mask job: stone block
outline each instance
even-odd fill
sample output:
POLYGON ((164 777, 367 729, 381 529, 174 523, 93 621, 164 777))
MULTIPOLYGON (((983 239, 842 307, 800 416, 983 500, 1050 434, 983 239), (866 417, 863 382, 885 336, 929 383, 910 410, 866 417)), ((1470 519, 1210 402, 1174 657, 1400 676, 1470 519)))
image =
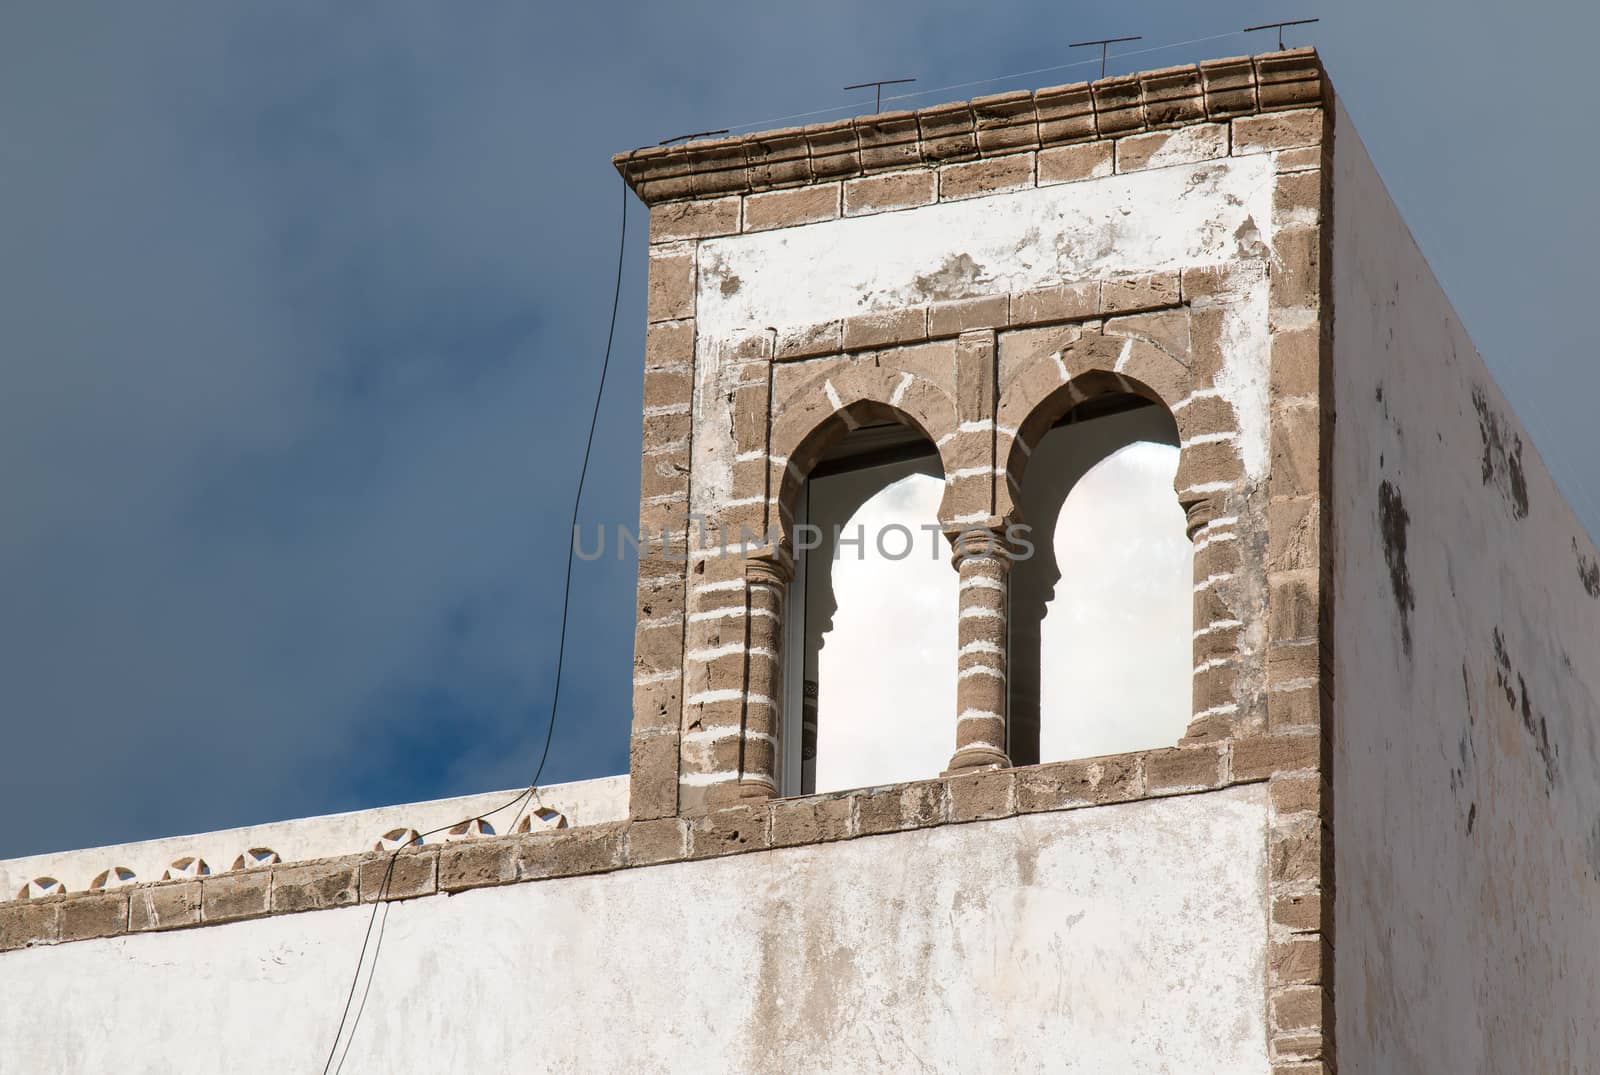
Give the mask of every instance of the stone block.
POLYGON ((1270 452, 1269 493, 1274 499, 1316 495, 1319 488, 1321 449, 1320 414, 1315 406, 1280 406, 1273 409, 1270 437, 1270 452))
POLYGON ((1033 95, 1026 90, 975 98, 971 103, 976 125, 976 134, 980 155, 989 156, 1036 148, 1039 143, 1037 118, 1033 95))
POLYGON ((1019 813, 1036 812, 1123 801, 1138 797, 1139 791, 1139 754, 1124 754, 1039 765, 1016 769, 1016 805, 1019 813))
MULTIPOLYGON (((933 337, 953 336, 969 330, 1005 327, 1008 319, 1008 295, 998 295, 992 297, 963 299, 932 304, 928 309, 928 336, 933 337)), ((935 383, 945 383, 935 378, 935 383)))
POLYGON ((136 932, 163 930, 198 925, 201 920, 201 884, 198 880, 164 883, 134 888, 129 891, 129 931, 136 932))
POLYGON ((1269 302, 1277 309, 1315 308, 1319 306, 1321 282, 1320 277, 1320 228, 1312 226, 1279 229, 1274 235, 1273 258, 1270 270, 1269 302))
POLYGON ((439 852, 437 887, 440 892, 452 892, 510 883, 518 880, 518 859, 522 850, 520 838, 508 836, 472 839, 445 846, 439 852))
POLYGON ((775 800, 770 806, 770 845, 774 847, 797 846, 845 839, 852 835, 851 822, 853 799, 849 795, 823 798, 811 797, 775 800))
POLYGON ((358 880, 361 902, 369 903, 377 901, 381 895, 385 900, 407 899, 434 894, 437 890, 437 878, 439 850, 436 846, 409 847, 396 856, 392 852, 367 855, 360 863, 358 880), (392 871, 389 864, 392 857, 394 863, 392 871))
POLYGON ((775 358, 779 361, 807 358, 836 353, 843 349, 843 321, 835 320, 820 324, 780 330, 776 337, 775 358))
POLYGON ((744 227, 745 232, 754 232, 823 221, 837 218, 840 214, 841 202, 841 186, 838 182, 749 195, 745 200, 744 227))
POLYGON ((632 822, 627 828, 625 836, 625 857, 628 865, 645 865, 680 860, 686 856, 688 847, 687 823, 683 819, 670 817, 632 822))
POLYGON ((1301 819, 1290 821, 1280 819, 1272 834, 1269 850, 1269 878, 1273 881, 1315 881, 1319 880, 1325 847, 1331 851, 1331 844, 1325 844, 1320 819, 1313 815, 1304 815, 1301 819))
POLYGON ((1206 123, 1127 136, 1115 142, 1115 169, 1120 173, 1189 164, 1228 156, 1228 126, 1220 123, 1206 123))
POLYGON ((657 734, 634 735, 630 741, 630 816, 635 819, 650 819, 673 815, 678 811, 679 743, 678 734, 668 732, 657 734))
POLYGON ((987 769, 970 773, 950 776, 946 780, 949 798, 949 821, 960 822, 1008 817, 1016 812, 1014 794, 1014 769, 987 769))
POLYGON ((1331 952, 1321 934, 1301 934, 1282 941, 1275 941, 1270 945, 1268 960, 1270 980, 1279 985, 1319 985, 1324 980, 1324 968, 1330 964, 1331 952))
POLYGON ((1271 734, 1319 729, 1321 722, 1321 703, 1322 693, 1316 683, 1288 689, 1271 689, 1267 701, 1268 710, 1267 725, 1271 734))
POLYGON ((1322 69, 1315 50, 1311 48, 1299 48, 1255 57, 1258 103, 1263 110, 1290 108, 1320 103, 1323 94, 1322 69))
POLYGON ((1110 176, 1114 170, 1114 143, 1111 139, 1059 146, 1042 150, 1037 155, 1037 182, 1039 186, 1110 176))
POLYGON ((1241 116, 1232 121, 1232 155, 1238 155, 1285 150, 1320 145, 1323 127, 1323 114, 1320 108, 1282 112, 1270 112, 1257 115, 1241 116))
POLYGON ((843 346, 847 350, 920 342, 927 338, 926 309, 920 306, 912 306, 852 316, 844 321, 843 346))
POLYGON ((912 167, 921 163, 918 121, 914 113, 907 111, 895 111, 860 117, 855 120, 861 164, 864 171, 873 172, 912 167))
POLYGON ((62 901, 58 899, 42 900, 28 899, 0 903, 0 952, 56 943, 60 935, 60 910, 62 901))
POLYGON ((1271 916, 1274 923, 1298 933, 1317 932, 1321 929, 1321 900, 1318 892, 1278 894, 1273 899, 1271 916))
POLYGON ((846 216, 889 211, 932 204, 937 199, 937 172, 932 169, 915 170, 868 176, 846 181, 844 185, 843 210, 846 216))
POLYGON ((1199 64, 1206 114, 1213 119, 1255 112, 1257 106, 1254 64, 1249 57, 1232 57, 1205 61, 1199 64))
POLYGON ((1094 101, 1096 123, 1100 137, 1131 132, 1144 129, 1146 124, 1143 106, 1143 93, 1137 75, 1125 75, 1099 79, 1091 84, 1094 101))
POLYGON ((647 293, 647 320, 651 322, 682 319, 693 317, 695 308, 695 259, 691 253, 652 255, 649 261, 647 293))
POLYGON ((645 369, 689 367, 692 363, 694 355, 695 323, 693 319, 651 323, 646 328, 645 369))
POLYGON ((1097 135, 1095 109, 1092 94, 1088 83, 1070 85, 1043 89, 1034 92, 1034 98, 1041 146, 1048 146, 1094 139, 1097 135))
POLYGON ((926 827, 941 824, 949 819, 949 796, 946 782, 937 780, 926 780, 906 784, 901 787, 901 827, 906 829, 926 827))
POLYGON ((1272 1025, 1278 1030, 1292 1030, 1315 1029, 1322 1027, 1325 996, 1321 986, 1292 986, 1274 992, 1270 1000, 1271 1017, 1272 1025))
POLYGON ((736 234, 739 230, 741 205, 739 197, 727 197, 711 200, 676 202, 652 206, 649 217, 649 235, 652 244, 736 234))
POLYGON ((1180 299, 1180 277, 1175 271, 1107 280, 1102 284, 1100 298, 1100 311, 1108 315, 1177 305, 1180 299))
POLYGON ((939 169, 939 197, 941 201, 958 200, 1017 190, 1034 185, 1034 155, 1026 153, 1015 153, 961 164, 951 164, 939 169))
POLYGON ((1192 123, 1205 115, 1204 99, 1199 69, 1192 64, 1144 72, 1139 75, 1143 96, 1146 120, 1150 127, 1192 123))
POLYGON ((1271 386, 1274 397, 1282 399, 1307 398, 1318 396, 1320 392, 1321 351, 1319 330, 1314 326, 1300 329, 1279 330, 1273 333, 1271 347, 1271 386))
POLYGON ((1019 293, 1012 297, 1010 320, 1015 324, 1026 325, 1054 321, 1077 320, 1095 316, 1098 311, 1100 296, 1100 284, 1096 280, 1035 289, 1019 293))
POLYGON ((1145 760, 1145 780, 1147 791, 1154 792, 1218 787, 1222 782, 1222 756, 1219 747, 1208 745, 1189 747, 1173 747, 1149 751, 1145 760))
POLYGON ((770 846, 767 825, 767 806, 763 803, 722 807, 694 817, 689 822, 690 857, 698 859, 763 849, 770 846))
POLYGON ((1315 735, 1274 735, 1242 738, 1234 742, 1232 762, 1234 778, 1238 780, 1264 779, 1278 773, 1317 769, 1320 757, 1320 738, 1315 735))
POLYGON ((201 882, 202 921, 208 924, 265 916, 270 909, 272 871, 267 868, 206 877, 201 882))
POLYGON ((349 905, 359 901, 359 866, 357 860, 347 858, 331 861, 277 866, 273 868, 271 908, 274 913, 293 913, 349 905))
POLYGON ((523 880, 584 875, 611 871, 623 865, 625 822, 587 826, 524 839, 518 858, 518 877, 523 880))
POLYGON ((915 113, 919 123, 922 160, 933 163, 972 159, 978 154, 975 133, 975 119, 970 105, 963 101, 923 108, 915 113))
POLYGON ((60 941, 64 942, 104 937, 126 933, 129 921, 129 900, 127 891, 120 890, 111 892, 93 892, 72 894, 61 904, 59 921, 60 941))

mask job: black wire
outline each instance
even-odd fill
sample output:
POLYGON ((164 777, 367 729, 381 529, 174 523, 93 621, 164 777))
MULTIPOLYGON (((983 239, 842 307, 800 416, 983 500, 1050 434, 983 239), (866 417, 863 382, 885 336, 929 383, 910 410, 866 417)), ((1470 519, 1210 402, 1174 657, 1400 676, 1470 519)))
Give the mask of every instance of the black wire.
MULTIPOLYGON (((425 832, 396 848, 390 856, 375 899, 341 1017, 323 1069, 323 1075, 342 1070, 369 995, 386 926, 388 906, 386 899, 399 855, 407 847, 421 844, 427 837, 476 822, 483 822, 493 815, 525 801, 534 794, 550 753, 557 717, 569 612, 577 523, 608 371, 620 301, 627 229, 628 187, 623 183, 620 236, 612 307, 605 350, 572 510, 561 610, 556 670, 546 734, 539 761, 528 787, 504 804, 480 815, 425 832), (370 944, 373 948, 373 960, 354 1020, 349 1016, 370 944), (332 1065, 336 1054, 340 1055, 337 1069, 332 1065), (346 1044, 342 1054, 338 1053, 341 1039, 346 1044), (375 944, 373 940, 374 924, 378 925, 375 944), (379 924, 379 908, 384 912, 379 924)), ((521 815, 521 805, 507 830, 515 826, 521 815)))

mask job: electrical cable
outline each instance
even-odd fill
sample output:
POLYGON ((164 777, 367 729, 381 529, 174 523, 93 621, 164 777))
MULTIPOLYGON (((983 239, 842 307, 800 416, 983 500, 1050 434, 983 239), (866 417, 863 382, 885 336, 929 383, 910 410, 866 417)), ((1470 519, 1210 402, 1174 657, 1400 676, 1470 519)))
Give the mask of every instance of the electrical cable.
MULTIPOLYGON (((966 88, 1097 64, 1101 61, 1095 58, 998 75, 988 78, 951 84, 920 91, 883 97, 884 102, 906 100, 966 88)), ((734 132, 751 129, 768 127, 797 119, 804 119, 839 112, 858 110, 860 106, 853 103, 833 107, 775 117, 768 119, 732 125, 728 129, 734 132)), ((1230 32, 1212 35, 1114 54, 1113 58, 1123 58, 1159 52, 1239 36, 1244 31, 1230 32)))
POLYGON ((373 905, 336 1033, 323 1068, 323 1075, 342 1072, 374 978, 388 912, 387 896, 397 861, 404 848, 421 844, 427 837, 485 821, 504 810, 517 805, 517 812, 506 831, 513 831, 528 800, 537 794, 537 786, 550 754, 557 717, 569 615, 574 556, 579 513, 611 357, 618 314, 625 257, 629 190, 623 183, 620 233, 613 299, 604 356, 572 508, 560 620, 555 678, 546 733, 540 757, 529 785, 511 800, 485 813, 425 832, 396 848, 390 856, 373 905), (350 1014, 370 946, 373 954, 362 998, 353 1019, 350 1014), (338 1048, 342 1039, 344 1046, 342 1054, 338 1048))
MULTIPOLYGON (((556 667, 550 713, 540 758, 528 787, 506 803, 479 815, 423 833, 392 851, 375 899, 336 1033, 323 1068, 323 1075, 342 1071, 368 998, 387 921, 388 903, 386 898, 399 855, 409 846, 419 845, 428 837, 488 819, 506 809, 518 807, 508 831, 515 828, 528 801, 535 793, 550 753, 557 716, 568 621, 577 523, 613 346, 623 272, 627 222, 627 187, 624 183, 617 268, 607 341, 573 505, 564 581, 556 667), (351 1013, 369 946, 372 950, 372 962, 360 1003, 352 1020, 351 1013)), ((1093 59, 1016 72, 887 97, 888 101, 905 100, 1088 65, 1100 61, 1093 59)), ((855 109, 856 105, 848 104, 730 126, 733 132, 855 109)), ((1148 54, 1236 36, 1241 32, 1235 31, 1119 53, 1119 58, 1148 54)))

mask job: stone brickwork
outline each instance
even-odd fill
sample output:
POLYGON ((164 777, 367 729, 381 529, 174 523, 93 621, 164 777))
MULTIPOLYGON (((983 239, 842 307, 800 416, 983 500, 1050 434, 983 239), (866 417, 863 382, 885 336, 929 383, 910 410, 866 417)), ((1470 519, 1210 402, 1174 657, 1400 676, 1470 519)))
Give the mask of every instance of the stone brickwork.
POLYGON ((945 820, 999 816, 1048 797, 1067 771, 1147 794, 1202 790, 1242 778, 1270 781, 1272 813, 1267 1013, 1275 1071, 1331 1071, 1330 815, 1324 766, 1332 692, 1326 497, 1330 321, 1325 317, 1329 132, 1328 89, 1315 53, 1299 49, 805 127, 618 155, 617 169, 652 210, 641 522, 650 533, 668 532, 672 555, 641 559, 631 779, 633 826, 653 826, 649 857, 820 841, 907 823, 920 810, 945 820), (1167 408, 1178 423, 1181 453, 1175 491, 1195 546, 1193 712, 1187 736, 1168 750, 1013 770, 1005 753, 1006 531, 1033 446, 1071 408, 1104 393, 1132 394, 1167 408), (811 469, 850 430, 885 419, 911 425, 937 447, 947 484, 939 518, 961 573, 957 731, 946 779, 847 796, 776 799, 782 731, 782 625, 792 562, 793 507, 811 469), (1059 275, 1022 288, 965 280, 960 287, 808 321, 754 312, 732 331, 705 304, 747 286, 722 257, 737 236, 796 235, 890 213, 914 214, 981 198, 990 206, 1066 184, 1096 185, 1185 168, 1193 185, 1243 162, 1267 160, 1271 204, 1233 229, 1234 253, 1143 271, 1059 275), (1267 339, 1258 397, 1240 389, 1241 324, 1267 339), (708 555, 694 544, 700 527, 722 536, 751 534, 750 555, 708 555), (1252 465, 1250 437, 1260 435, 1265 463, 1252 465), (1240 414, 1243 399, 1260 399, 1259 414, 1240 414))
POLYGON ((1263 739, 1242 757, 1230 744, 1204 744, 1012 769, 990 768, 945 778, 823 795, 734 804, 694 815, 599 824, 545 832, 479 838, 246 870, 198 878, 134 885, 111 892, 69 893, 0 903, 0 952, 98 938, 190 928, 381 901, 400 901, 502 885, 532 882, 944 826, 1211 791, 1267 780, 1278 812, 1304 813, 1312 799, 1283 800, 1282 789, 1316 781, 1318 760, 1305 737, 1263 739))
MULTIPOLYGON (((1322 105, 1326 82, 1314 50, 1301 49, 1252 57, 1238 57, 1027 92, 1019 91, 914 111, 890 112, 743 136, 635 150, 615 157, 618 170, 646 203, 674 205, 652 220, 652 242, 705 238, 750 229, 816 221, 845 212, 903 208, 931 202, 935 196, 966 197, 1029 185, 1038 172, 1093 172, 1095 154, 1122 157, 1124 168, 1154 167, 1228 153, 1228 128, 1235 118, 1322 105), (1026 155, 1097 141, 1097 148, 1046 159, 1026 155), (785 188, 792 192, 776 198, 767 193, 785 188)), ((1268 151, 1297 136, 1279 124, 1247 122, 1242 144, 1252 151, 1268 151)))

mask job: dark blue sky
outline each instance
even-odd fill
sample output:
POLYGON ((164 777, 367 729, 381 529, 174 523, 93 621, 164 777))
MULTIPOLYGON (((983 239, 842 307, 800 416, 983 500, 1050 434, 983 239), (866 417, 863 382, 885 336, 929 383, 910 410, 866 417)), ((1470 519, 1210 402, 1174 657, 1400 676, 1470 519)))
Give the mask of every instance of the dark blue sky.
MULTIPOLYGON (((844 83, 914 74, 921 90, 1080 60, 1068 40, 1139 32, 1147 48, 1317 12, 1278 4, 860 3, 458 4, 391 0, 329 4, 10 4, 0 16, 0 783, 0 857, 518 785, 531 776, 550 693, 566 519, 609 313, 620 196, 610 154, 668 136, 845 104, 844 83)), ((1585 401, 1600 387, 1590 289, 1600 238, 1589 67, 1600 14, 1593 5, 1356 2, 1323 10, 1324 23, 1291 39, 1318 45, 1381 172, 1480 347, 1591 531, 1600 527, 1600 490, 1585 401)), ((546 781, 619 773, 626 767, 633 568, 612 560, 579 564, 562 713, 546 781)), ((644 213, 634 205, 617 346, 583 516, 592 525, 636 518, 644 213)), ((1266 49, 1270 37, 1218 39, 1112 62, 1114 72, 1266 49)), ((916 97, 912 105, 1085 77, 1081 67, 916 97)))

